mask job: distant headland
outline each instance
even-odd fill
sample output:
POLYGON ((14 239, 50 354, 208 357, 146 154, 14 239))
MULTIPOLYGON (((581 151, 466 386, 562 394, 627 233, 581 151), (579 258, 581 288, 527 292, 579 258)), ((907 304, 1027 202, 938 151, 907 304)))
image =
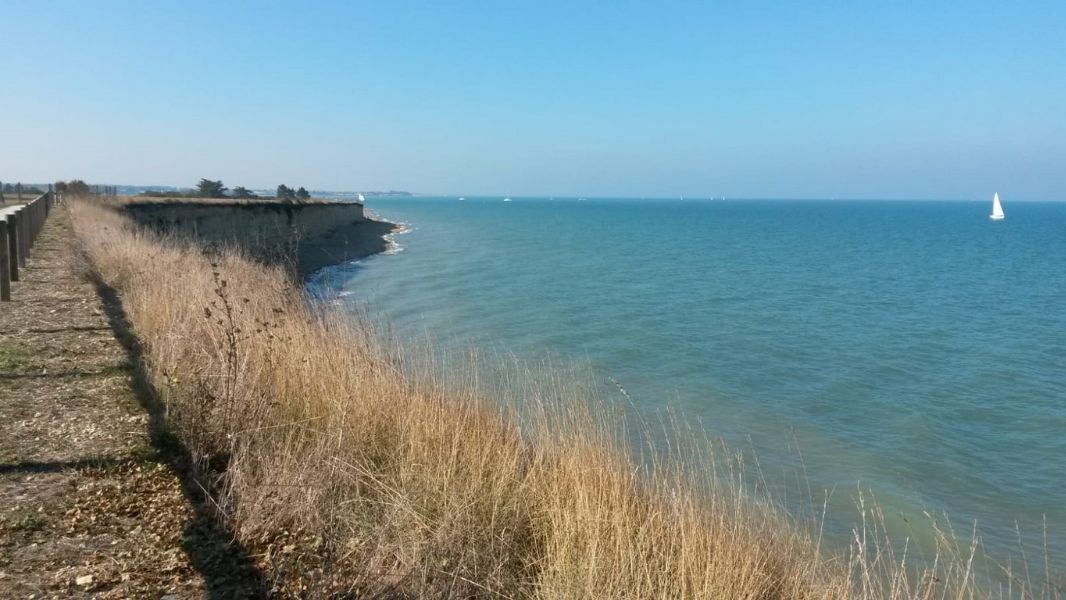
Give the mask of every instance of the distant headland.
MULTIPOLYGON (((267 188, 235 186, 231 189, 225 186, 221 180, 202 179, 196 186, 160 185, 106 184, 88 184, 77 179, 69 183, 82 186, 72 191, 78 194, 95 194, 99 190, 107 189, 111 193, 119 196, 134 197, 138 196, 163 198, 188 197, 227 197, 241 199, 258 198, 262 199, 309 198, 334 199, 341 200, 356 199, 361 195, 365 197, 412 197, 418 194, 402 190, 334 190, 299 187, 291 187, 285 184, 280 184, 275 188, 267 188)), ((47 190, 48 183, 38 184, 23 183, 25 190, 47 190)), ((13 184, 8 184, 13 192, 13 184)))

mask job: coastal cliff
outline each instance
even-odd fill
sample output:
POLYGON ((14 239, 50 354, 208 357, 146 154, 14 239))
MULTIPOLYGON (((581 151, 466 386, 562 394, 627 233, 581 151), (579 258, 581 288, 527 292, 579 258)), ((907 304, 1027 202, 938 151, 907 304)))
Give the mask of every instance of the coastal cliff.
MULTIPOLYGON (((207 257, 199 245, 133 227, 115 212, 87 202, 72 202, 69 209, 78 250, 94 283, 113 304, 120 335, 134 337, 136 383, 160 410, 158 424, 185 449, 190 476, 253 576, 246 597, 595 598, 711 598, 913 600, 986 597, 976 587, 971 564, 949 538, 931 566, 912 567, 884 553, 877 523, 851 548, 836 550, 823 547, 818 526, 793 518, 765 492, 748 487, 742 458, 716 457, 719 448, 678 431, 676 451, 639 464, 622 416, 564 378, 540 378, 497 397, 484 395, 472 377, 447 386, 426 377, 366 321, 306 295, 280 267, 223 248, 207 257)), ((209 238, 211 226, 197 228, 180 209, 182 225, 164 220, 157 228, 209 238)), ((258 240, 241 219, 272 207, 231 214, 244 231, 225 240, 258 240)), ((331 227, 302 232, 327 239, 331 227)), ((273 225, 303 223, 286 215, 273 225)))
POLYGON ((297 271, 304 277, 324 267, 354 260, 384 251, 389 243, 383 237, 395 228, 392 223, 366 218, 363 204, 351 202, 325 202, 286 203, 267 201, 208 200, 192 202, 185 200, 165 200, 146 202, 127 202, 120 208, 136 222, 157 232, 191 238, 209 245, 236 245, 256 256, 272 259, 293 257, 297 271))

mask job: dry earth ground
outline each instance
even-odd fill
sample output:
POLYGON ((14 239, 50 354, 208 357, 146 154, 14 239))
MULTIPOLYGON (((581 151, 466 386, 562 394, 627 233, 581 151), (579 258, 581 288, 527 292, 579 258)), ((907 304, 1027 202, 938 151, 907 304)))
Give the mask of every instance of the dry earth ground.
POLYGON ((67 215, 60 208, 49 218, 21 280, 12 285, 13 302, 0 304, 0 598, 59 597, 124 597, 217 598, 266 596, 268 587, 253 561, 215 517, 198 484, 191 478, 185 449, 165 433, 149 395, 141 392, 136 348, 114 295, 85 277, 71 242, 73 234, 67 215))

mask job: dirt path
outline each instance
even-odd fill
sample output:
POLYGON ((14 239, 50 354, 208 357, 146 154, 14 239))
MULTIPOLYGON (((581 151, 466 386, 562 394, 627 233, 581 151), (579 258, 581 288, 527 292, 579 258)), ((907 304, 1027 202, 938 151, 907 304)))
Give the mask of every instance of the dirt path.
POLYGON ((83 278, 70 242, 72 231, 65 212, 56 209, 43 230, 20 282, 13 284, 12 302, 0 304, 0 598, 97 597, 241 598, 265 596, 267 586, 252 560, 217 521, 188 472, 186 451, 163 431, 148 395, 141 392, 135 344, 131 343, 119 302, 106 289, 83 278))

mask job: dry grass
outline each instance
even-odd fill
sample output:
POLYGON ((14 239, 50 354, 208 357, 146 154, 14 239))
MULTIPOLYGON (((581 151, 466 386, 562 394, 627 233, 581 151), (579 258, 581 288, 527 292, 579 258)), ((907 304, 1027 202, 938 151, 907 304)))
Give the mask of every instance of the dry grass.
POLYGON ((289 590, 314 595, 343 591, 390 597, 698 598, 805 598, 920 599, 984 597, 973 581, 972 548, 943 535, 944 553, 935 565, 913 570, 880 539, 876 509, 867 510, 872 525, 859 527, 851 551, 832 555, 820 546, 817 529, 793 522, 768 499, 753 494, 735 460, 691 438, 645 460, 634 461, 624 420, 568 382, 545 377, 519 390, 521 412, 482 399, 473 383, 458 391, 429 383, 380 342, 369 326, 310 301, 280 270, 251 262, 232 252, 209 258, 195 248, 138 231, 116 214, 77 202, 70 206, 83 249, 99 277, 118 290, 141 343, 154 386, 166 404, 170 424, 197 456, 216 469, 216 499, 244 541, 293 539, 268 560, 292 576, 306 564, 328 565, 289 590))

